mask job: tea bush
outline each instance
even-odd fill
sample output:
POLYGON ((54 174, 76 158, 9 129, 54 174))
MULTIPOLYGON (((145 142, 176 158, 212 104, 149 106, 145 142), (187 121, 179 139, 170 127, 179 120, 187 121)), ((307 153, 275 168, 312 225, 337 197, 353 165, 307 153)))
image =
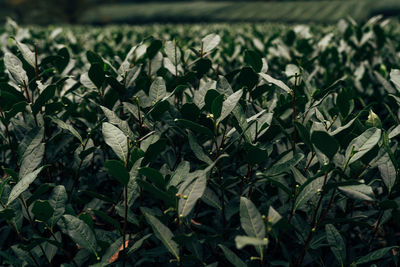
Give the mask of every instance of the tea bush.
POLYGON ((1 165, 0 206, 0 263, 12 266, 193 266, 351 266, 370 264, 377 266, 396 266, 399 259, 400 194, 398 178, 399 163, 400 69, 399 24, 376 17, 363 24, 343 20, 335 27, 247 25, 181 26, 110 27, 22 28, 9 19, 0 36, 1 51, 0 74, 0 159, 1 165))

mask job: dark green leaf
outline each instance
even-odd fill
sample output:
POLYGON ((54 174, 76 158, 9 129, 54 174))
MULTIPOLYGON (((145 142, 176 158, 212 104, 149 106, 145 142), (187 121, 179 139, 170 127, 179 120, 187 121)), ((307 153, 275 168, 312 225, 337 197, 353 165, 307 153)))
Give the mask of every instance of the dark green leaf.
POLYGON ((113 160, 107 160, 104 165, 107 169, 107 171, 109 174, 110 175, 117 179, 123 186, 127 185, 129 180, 129 174, 123 163, 121 161, 113 160))

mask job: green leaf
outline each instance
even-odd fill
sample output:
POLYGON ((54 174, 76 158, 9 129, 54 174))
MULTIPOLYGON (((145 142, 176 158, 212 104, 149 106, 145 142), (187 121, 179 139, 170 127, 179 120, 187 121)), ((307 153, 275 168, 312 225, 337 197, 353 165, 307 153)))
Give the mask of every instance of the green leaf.
POLYGON ((4 56, 4 64, 10 73, 12 77, 18 85, 24 85, 24 81, 27 85, 29 80, 27 75, 24 69, 23 70, 23 65, 19 58, 12 54, 8 52, 6 52, 4 56))
POLYGON ((221 38, 219 35, 215 34, 209 34, 202 39, 202 50, 203 54, 209 53, 211 51, 216 48, 221 40, 221 38))
POLYGON ((121 233, 122 233, 122 229, 120 223, 116 220, 112 218, 107 214, 99 210, 92 210, 93 214, 97 217, 104 221, 105 222, 109 223, 111 225, 121 233))
POLYGON ((18 48, 26 62, 34 68, 35 68, 35 55, 26 44, 22 43, 15 39, 14 39, 18 48))
POLYGON ((162 46, 162 42, 159 40, 155 39, 154 41, 153 39, 151 43, 148 48, 147 46, 146 53, 146 54, 149 59, 153 59, 161 48, 162 46))
POLYGON ((61 218, 65 211, 65 206, 67 202, 68 198, 68 196, 65 187, 62 185, 57 185, 53 190, 49 198, 49 203, 53 209, 54 211, 50 219, 49 220, 49 225, 52 229, 54 227, 60 218, 61 218))
POLYGON ((116 204, 116 202, 114 200, 107 196, 99 193, 88 190, 79 190, 79 193, 83 193, 93 198, 97 198, 98 199, 112 204, 116 204))
POLYGON ((262 249, 262 246, 267 246, 269 242, 268 243, 268 239, 264 238, 265 239, 259 239, 254 237, 244 236, 236 236, 235 239, 235 241, 237 249, 241 249, 246 246, 249 245, 251 245, 259 248, 262 249))
POLYGON ((141 247, 144 241, 146 241, 150 236, 151 238, 152 234, 148 234, 146 235, 140 239, 134 242, 134 244, 130 248, 127 253, 128 255, 132 253, 141 247))
POLYGON ((20 180, 12 189, 8 198, 8 200, 6 206, 7 206, 13 201, 20 196, 23 192, 27 190, 29 186, 36 178, 43 168, 45 168, 45 166, 42 166, 34 171, 29 173, 20 180))
POLYGON ((276 224, 278 222, 282 219, 282 217, 271 205, 268 212, 268 223, 270 223, 272 225, 276 224))
POLYGON ((191 130, 194 132, 205 134, 207 136, 212 137, 213 135, 212 131, 208 128, 199 124, 188 120, 182 119, 177 119, 176 122, 180 127, 186 128, 191 130))
POLYGON ((368 118, 366 122, 366 125, 369 127, 373 127, 382 128, 382 123, 380 119, 377 114, 374 113, 372 109, 370 109, 368 118))
POLYGON ((292 166, 290 168, 293 174, 294 178, 297 183, 301 185, 305 183, 307 180, 304 176, 296 167, 292 166))
POLYGON ((150 86, 149 95, 152 105, 154 105, 159 101, 163 99, 166 95, 167 94, 165 82, 163 78, 158 76, 150 86))
MULTIPOLYGON (((9 111, 5 113, 5 117, 4 120, 5 124, 8 124, 12 118, 14 118, 18 113, 23 112, 26 110, 26 106, 29 104, 25 101, 21 101, 13 105, 9 111)), ((1 106, 1 102, 0 104, 1 106)))
POLYGON ((398 246, 390 246, 392 247, 387 247, 379 249, 369 253, 368 254, 357 259, 353 264, 355 265, 367 263, 369 262, 378 260, 383 258, 386 254, 394 249, 396 249, 400 247, 398 246))
POLYGON ((40 145, 43 139, 44 135, 44 128, 42 127, 35 127, 26 134, 25 133, 24 139, 20 143, 18 147, 19 163, 20 165, 24 159, 25 158, 32 153, 33 150, 40 145))
POLYGON ((286 93, 291 94, 291 89, 285 84, 281 81, 274 78, 267 74, 263 73, 259 73, 260 76, 266 81, 271 84, 273 84, 277 86, 286 92, 286 93))
POLYGON ((29 154, 25 155, 20 166, 19 177, 23 177, 35 170, 40 164, 41 163, 45 153, 45 144, 41 143, 32 150, 29 154))
POLYGON ((207 187, 201 199, 208 205, 215 208, 219 210, 223 210, 222 209, 221 203, 219 198, 214 191, 207 187))
POLYGON ((244 145, 244 148, 246 152, 246 156, 245 160, 250 164, 254 166, 255 164, 259 164, 265 161, 268 157, 268 151, 260 148, 255 145, 246 142, 244 145))
POLYGON ((261 71, 263 64, 261 58, 261 57, 256 51, 250 50, 246 50, 245 52, 244 59, 245 63, 252 67, 254 71, 258 73, 259 72, 261 71))
MULTIPOLYGON (((228 97, 234 93, 227 79, 223 76, 219 76, 216 85, 216 91, 228 97)), ((210 87, 212 87, 212 84, 210 84, 210 87)))
MULTIPOLYGON (((119 252, 121 247, 123 247, 123 237, 121 237, 119 238, 109 246, 102 257, 101 263, 100 263, 97 265, 92 265, 93 267, 102 266, 107 266, 114 255, 119 252)), ((125 239, 128 240, 128 238, 125 239)))
POLYGON ((374 194, 372 190, 372 187, 364 184, 361 184, 357 185, 342 186, 338 187, 338 189, 345 193, 348 196, 357 200, 370 201, 374 201, 374 194))
POLYGON ((104 81, 105 81, 104 64, 100 63, 93 63, 90 68, 88 72, 88 76, 93 83, 97 88, 102 88, 104 81))
POLYGON ((299 188, 299 192, 296 198, 296 199, 293 210, 294 211, 296 210, 303 205, 318 193, 318 191, 322 189, 324 182, 324 176, 322 176, 308 183, 302 184, 304 185, 299 188))
POLYGON ((285 172, 289 172, 291 166, 295 166, 304 158, 304 154, 297 153, 293 158, 284 162, 279 161, 273 165, 270 169, 267 170, 266 175, 272 176, 280 174, 285 172))
POLYGON ((167 41, 164 46, 164 50, 168 58, 172 63, 175 67, 176 66, 180 63, 181 57, 181 52, 179 48, 180 47, 177 47, 175 42, 171 41, 167 41))
POLYGON ((159 221, 157 218, 149 214, 150 213, 143 212, 144 215, 147 221, 151 226, 156 236, 164 245, 174 256, 178 261, 180 261, 178 244, 173 240, 174 236, 170 229, 159 221))
POLYGON ((162 174, 158 171, 152 168, 147 167, 143 167, 138 170, 138 173, 143 175, 147 177, 150 181, 160 188, 163 189, 165 188, 166 184, 165 180, 162 174))
POLYGON ((247 265, 232 251, 223 245, 219 244, 218 246, 220 247, 223 252, 225 256, 232 265, 236 267, 247 267, 247 265))
POLYGON ((242 89, 238 91, 229 96, 223 103, 220 117, 217 119, 216 124, 218 124, 223 120, 229 115, 231 114, 234 108, 235 108, 243 94, 243 90, 242 89))
POLYGON ((378 166, 381 176, 384 182, 384 183, 388 189, 389 193, 391 192, 394 185, 396 181, 396 171, 392 161, 388 160, 389 161, 386 161, 382 164, 378 166))
MULTIPOLYGON (((2 108, 3 112, 6 111, 10 110, 14 105, 20 102, 27 102, 26 98, 25 97, 22 93, 22 92, 17 90, 12 86, 7 83, 3 82, 0 82, 0 105, 2 108)), ((10 117, 8 120, 11 119, 10 117)))
POLYGON ((346 250, 345 243, 342 237, 337 229, 331 224, 327 224, 325 227, 327 241, 328 241, 330 248, 341 266, 345 266, 344 265, 346 258, 346 250))
POLYGON ((12 178, 11 176, 7 176, 6 178, 1 181, 0 186, 0 200, 2 199, 2 195, 5 187, 9 182, 12 178))
POLYGON ((358 160, 359 159, 369 151, 379 142, 381 135, 381 130, 375 127, 368 129, 359 136, 352 140, 348 146, 346 150, 345 157, 347 159, 349 159, 348 164, 350 164, 358 160), (353 154, 352 156, 352 152, 353 150, 353 154))
POLYGON ((259 212, 255 206, 250 200, 245 198, 246 197, 241 197, 240 200, 240 217, 241 225, 247 235, 251 237, 255 237, 259 239, 263 239, 265 236, 265 226, 261 216, 259 212))
POLYGON ((41 92, 39 97, 37 98, 32 106, 32 110, 33 114, 37 114, 46 103, 54 97, 55 93, 57 87, 54 85, 49 85, 41 92))
POLYGON ((390 73, 390 79, 395 85, 396 89, 397 89, 399 93, 400 91, 400 70, 398 69, 392 69, 390 73))
POLYGON ((190 132, 189 131, 188 138, 190 147, 197 158, 202 161, 208 164, 211 164, 212 162, 212 161, 204 152, 202 148, 197 142, 195 136, 190 132))
POLYGON ((78 218, 71 215, 66 214, 62 216, 62 218, 66 227, 66 234, 76 243, 81 247, 93 252, 92 253, 98 258, 97 249, 97 244, 95 236, 93 232, 90 228, 85 222, 78 218))
POLYGON ((125 186, 128 184, 129 180, 129 174, 127 170, 122 162, 117 160, 107 160, 104 165, 107 169, 107 171, 109 174, 110 175, 117 179, 121 184, 125 186))
POLYGON ((38 220, 44 222, 51 218, 54 212, 54 210, 47 200, 36 200, 33 205, 32 212, 38 220))
POLYGON ((5 220, 10 220, 14 218, 16 214, 15 214, 14 210, 10 208, 8 208, 0 210, 0 219, 5 220))
POLYGON ((216 120, 217 119, 221 116, 222 107, 224 99, 224 95, 219 95, 212 101, 211 108, 211 112, 216 120))
POLYGON ((297 131, 300 137, 303 141, 306 146, 310 149, 314 149, 313 148, 310 135, 310 131, 302 124, 296 121, 295 124, 297 131))
POLYGON ((201 175, 192 179, 187 179, 181 186, 179 192, 183 197, 179 199, 178 206, 178 212, 180 216, 186 217, 193 209, 196 203, 203 195, 206 188, 207 180, 205 171, 201 175))
POLYGON ((68 124, 61 120, 54 117, 51 117, 52 121, 54 122, 61 128, 68 131, 79 140, 82 145, 83 143, 83 142, 82 138, 78 132, 77 131, 72 125, 68 124))
POLYGON ((128 204, 131 206, 136 198, 138 197, 139 193, 139 187, 137 181, 138 170, 142 162, 142 159, 144 158, 139 158, 133 165, 129 173, 130 176, 129 181, 127 186, 128 192, 128 204))
POLYGON ((327 133, 323 131, 314 131, 311 136, 311 142, 323 153, 330 159, 334 158, 333 157, 337 152, 339 148, 339 144, 336 139, 327 133))
POLYGON ((190 163, 187 161, 182 161, 178 166, 172 176, 168 183, 168 187, 174 186, 176 187, 189 175, 190 167, 190 163))
POLYGON ((127 138, 121 130, 115 126, 109 123, 106 122, 102 124, 102 133, 105 141, 107 145, 111 147, 115 154, 125 163, 127 160, 128 147, 127 138))
POLYGON ((104 113, 108 120, 108 122, 116 126, 120 129, 121 129, 123 133, 127 136, 129 136, 132 140, 136 137, 132 132, 129 126, 127 121, 120 119, 115 113, 115 112, 103 106, 100 106, 100 107, 104 113))

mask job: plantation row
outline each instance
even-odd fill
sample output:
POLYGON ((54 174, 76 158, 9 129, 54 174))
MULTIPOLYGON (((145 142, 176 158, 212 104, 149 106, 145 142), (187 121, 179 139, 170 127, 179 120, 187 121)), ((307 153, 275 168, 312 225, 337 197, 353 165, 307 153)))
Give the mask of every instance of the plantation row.
POLYGON ((1 58, 0 65, 0 264, 13 266, 149 266, 154 264, 162 266, 355 266, 367 263, 388 266, 398 264, 400 235, 399 139, 400 93, 400 39, 398 23, 375 17, 362 25, 347 19, 334 27, 259 25, 219 25, 120 27, 21 28, 10 19, 0 31, 1 58))

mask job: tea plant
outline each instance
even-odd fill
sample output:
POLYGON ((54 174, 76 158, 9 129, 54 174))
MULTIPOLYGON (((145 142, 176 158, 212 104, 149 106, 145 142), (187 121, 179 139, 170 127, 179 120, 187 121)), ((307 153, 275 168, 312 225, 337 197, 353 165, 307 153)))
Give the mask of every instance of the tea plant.
POLYGON ((340 22, 336 29, 304 26, 265 28, 261 25, 215 26, 212 34, 200 26, 169 26, 89 28, 21 28, 9 19, 1 36, 2 56, 0 67, 1 162, 0 209, 0 260, 4 266, 147 266, 155 264, 166 266, 299 266, 311 265, 332 266, 354 266, 374 263, 380 266, 398 265, 399 247, 400 195, 398 179, 399 156, 398 139, 399 133, 400 77, 398 24, 374 18, 363 24, 356 24, 350 20, 340 22))

